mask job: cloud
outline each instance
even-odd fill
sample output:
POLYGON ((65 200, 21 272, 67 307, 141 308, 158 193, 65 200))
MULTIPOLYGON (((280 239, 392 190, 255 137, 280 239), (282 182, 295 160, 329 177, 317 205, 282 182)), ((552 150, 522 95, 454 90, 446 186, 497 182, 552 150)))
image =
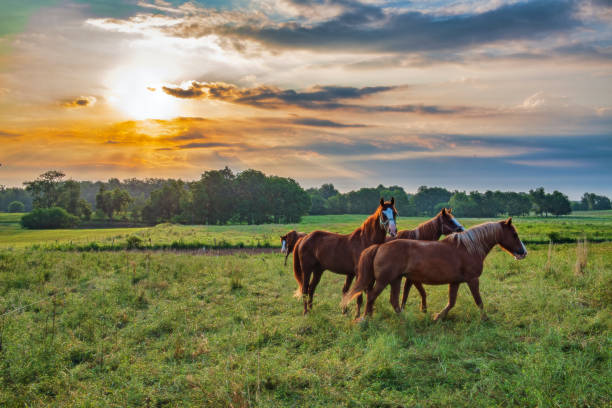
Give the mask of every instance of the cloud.
MULTIPOLYGON (((159 25, 160 30, 170 35, 182 37, 200 37, 212 34, 222 36, 253 40, 274 48, 325 50, 338 50, 360 52, 382 51, 387 52, 417 52, 437 50, 455 50, 459 48, 469 48, 500 41, 510 41, 531 39, 569 30, 582 24, 575 16, 576 7, 574 1, 539 0, 509 4, 488 11, 448 15, 444 15, 400 7, 389 7, 383 4, 366 4, 355 1, 343 1, 335 3, 342 6, 339 13, 331 13, 330 17, 314 24, 308 20, 295 19, 289 22, 272 23, 261 18, 235 16, 232 20, 227 15, 217 24, 218 15, 211 15, 208 10, 201 15, 175 20, 174 24, 159 25)), ((314 2, 292 2, 302 6, 314 2)))
POLYGON ((9 131, 0 130, 0 138, 15 138, 20 136, 20 134, 18 133, 13 132, 9 131))
POLYGON ((325 119, 307 118, 297 118, 290 121, 291 123, 300 125, 316 127, 321 127, 344 128, 351 128, 364 127, 367 125, 359 124, 346 124, 333 121, 325 119))
MULTIPOLYGON (((415 104, 397 105, 372 105, 349 103, 347 101, 361 101, 369 96, 400 89, 399 86, 350 87, 334 86, 315 86, 303 91, 299 91, 264 85, 252 88, 240 88, 235 85, 220 82, 214 83, 191 81, 182 87, 174 86, 162 86, 164 92, 177 98, 218 100, 265 109, 275 109, 293 107, 312 110, 345 110, 362 113, 411 113, 435 115, 447 115, 467 112, 473 109, 466 107, 443 107, 432 105, 415 104)), ((323 126, 325 122, 309 119, 296 124, 315 126, 323 126)), ((333 127, 334 123, 327 122, 328 126, 333 127)), ((335 128, 344 126, 335 124, 335 128)))
POLYGON ((208 142, 204 143, 190 143, 178 146, 176 147, 179 149, 191 149, 204 148, 225 147, 233 147, 237 146, 233 144, 214 142, 208 142))
POLYGON ((95 97, 91 96, 81 96, 72 100, 64 101, 62 104, 63 107, 68 108, 80 108, 85 107, 92 106, 96 103, 97 99, 95 97))

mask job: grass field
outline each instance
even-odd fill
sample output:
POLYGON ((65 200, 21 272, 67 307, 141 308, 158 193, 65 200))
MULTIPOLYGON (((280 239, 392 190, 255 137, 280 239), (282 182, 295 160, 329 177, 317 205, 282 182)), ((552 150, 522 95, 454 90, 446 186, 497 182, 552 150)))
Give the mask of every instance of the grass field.
MULTIPOLYGON (((339 305, 343 277, 326 271, 316 294, 314 312, 303 318, 301 303, 292 297, 296 285, 289 265, 283 268, 281 254, 207 256, 190 252, 156 251, 119 251, 79 252, 42 249, 42 243, 66 240, 124 240, 129 234, 147 234, 154 240, 229 239, 246 242, 267 239, 277 246, 277 235, 292 226, 264 226, 212 227, 166 226, 125 231, 94 230, 79 236, 85 230, 15 231, 9 221, 3 225, 0 216, 0 347, 0 406, 152 406, 268 407, 285 406, 424 406, 512 406, 609 407, 612 401, 612 242, 587 245, 587 267, 576 272, 577 244, 528 245, 529 257, 519 262, 497 248, 487 258, 480 286, 489 320, 483 323, 465 284, 460 288, 458 302, 445 322, 434 323, 430 316, 445 305, 447 288, 427 286, 429 314, 419 313, 416 290, 410 296, 406 311, 396 316, 388 302, 388 289, 379 297, 373 318, 362 324, 353 324, 350 317, 341 315, 339 305)), ((555 220, 516 219, 518 233, 546 234, 550 232, 612 235, 612 213, 595 213, 555 220)), ((306 231, 321 228, 347 232, 363 219, 359 216, 307 217, 297 228, 306 231)), ((400 219, 401 229, 417 223, 419 219, 400 219)), ((467 227, 483 220, 461 220, 467 227)))
MULTIPOLYGON (((181 249, 189 249, 223 247, 280 247, 280 242, 278 237, 291 229, 308 232, 319 229, 343 233, 350 233, 365 219, 366 215, 305 216, 300 224, 279 225, 275 224, 259 225, 193 226, 162 224, 154 227, 136 228, 32 230, 22 229, 18 223, 20 215, 0 213, 0 249, 33 247, 47 249, 125 249, 128 237, 137 236, 142 240, 142 247, 156 249, 172 248, 181 249)), ((557 242, 574 242, 585 237, 591 241, 612 241, 612 211, 599 211, 597 212, 579 212, 575 215, 556 218, 524 217, 514 218, 524 243, 548 243, 551 237, 557 242)), ((411 229, 429 218, 419 217, 399 217, 398 229, 411 229)), ((466 228, 490 219, 459 219, 466 228)))

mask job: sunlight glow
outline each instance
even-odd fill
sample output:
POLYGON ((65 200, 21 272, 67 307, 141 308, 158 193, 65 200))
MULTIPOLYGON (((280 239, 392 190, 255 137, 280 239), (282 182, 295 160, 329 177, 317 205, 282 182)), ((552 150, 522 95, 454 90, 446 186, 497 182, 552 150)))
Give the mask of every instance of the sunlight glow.
POLYGON ((106 98, 110 104, 133 120, 156 119, 169 119, 179 115, 180 101, 164 93, 161 89, 163 79, 168 73, 162 69, 146 66, 130 65, 121 67, 111 72, 106 81, 109 92, 106 98))

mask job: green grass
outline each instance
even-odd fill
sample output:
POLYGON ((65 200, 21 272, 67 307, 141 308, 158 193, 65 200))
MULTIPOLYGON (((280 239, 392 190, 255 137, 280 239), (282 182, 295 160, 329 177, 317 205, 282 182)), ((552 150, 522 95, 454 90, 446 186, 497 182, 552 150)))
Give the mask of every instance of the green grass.
MULTIPOLYGON (((279 236, 292 229, 307 232, 319 229, 343 233, 350 233, 365 219, 366 215, 305 216, 300 224, 281 225, 275 224, 260 225, 194 226, 163 224, 154 227, 138 228, 71 229, 57 230, 30 230, 22 229, 17 222, 1 221, 15 219, 14 214, 0 214, 0 249, 31 247, 49 249, 87 250, 96 249, 124 249, 129 236, 138 236, 145 248, 158 249, 172 248, 177 249, 240 247, 275 247, 280 246, 279 236)), ((598 212, 580 212, 571 216, 555 218, 517 217, 515 221, 521 237, 527 244, 540 243, 547 243, 551 237, 558 242, 573 242, 584 237, 591 241, 612 241, 612 211, 600 211, 598 212)), ((398 223, 399 229, 411 229, 429 218, 423 217, 400 217, 398 223)), ((464 226, 469 227, 491 219, 466 219, 460 219, 464 226)))
POLYGON ((289 407, 294 406, 412 406, 435 407, 513 406, 610 407, 612 391, 612 243, 589 244, 588 263, 583 274, 575 275, 576 245, 554 245, 548 261, 548 245, 532 246, 526 259, 519 262, 497 248, 487 258, 480 288, 490 321, 482 322, 465 284, 460 289, 458 301, 446 322, 434 323, 430 315, 445 306, 447 287, 427 287, 430 313, 419 313, 416 292, 411 294, 406 311, 396 316, 388 302, 388 289, 379 297, 372 320, 356 325, 338 308, 343 277, 326 271, 318 288, 313 313, 303 318, 301 303, 292 297, 295 285, 290 266, 283 268, 280 254, 200 256, 170 252, 68 252, 27 249, 0 251, 0 312, 4 312, 41 299, 48 299, 1 318, 0 406, 235 406, 289 407))

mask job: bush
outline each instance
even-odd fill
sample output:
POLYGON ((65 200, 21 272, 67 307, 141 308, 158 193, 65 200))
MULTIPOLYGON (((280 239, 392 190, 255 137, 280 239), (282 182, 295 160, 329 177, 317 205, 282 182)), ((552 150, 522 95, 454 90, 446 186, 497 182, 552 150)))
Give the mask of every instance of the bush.
POLYGON ((35 229, 71 228, 78 224, 79 218, 68 213, 65 209, 58 207, 53 207, 51 208, 38 208, 27 214, 21 218, 21 224, 24 228, 35 229))
POLYGON ((12 201, 8 206, 8 212, 13 213, 25 212, 25 205, 20 201, 12 201))
POLYGON ((141 247, 142 245, 142 239, 137 236, 129 236, 127 239, 127 249, 137 249, 141 247))

